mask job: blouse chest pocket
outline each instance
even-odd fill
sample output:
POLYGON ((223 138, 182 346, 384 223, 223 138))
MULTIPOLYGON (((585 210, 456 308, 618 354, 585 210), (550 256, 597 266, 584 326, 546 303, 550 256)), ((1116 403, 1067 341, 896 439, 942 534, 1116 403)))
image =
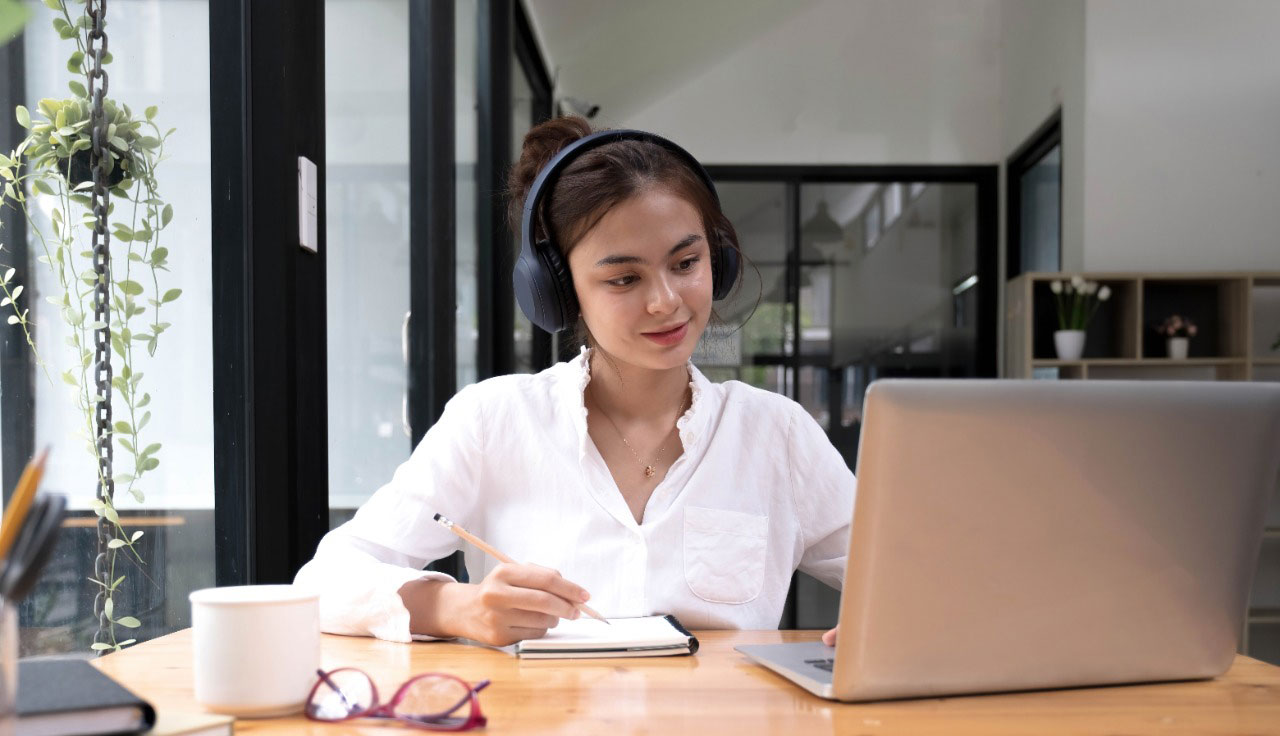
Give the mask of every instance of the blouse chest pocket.
POLYGON ((690 506, 684 509, 683 550, 686 582, 694 594, 708 602, 734 604, 746 603, 756 598, 763 588, 768 537, 768 517, 739 512, 690 506))

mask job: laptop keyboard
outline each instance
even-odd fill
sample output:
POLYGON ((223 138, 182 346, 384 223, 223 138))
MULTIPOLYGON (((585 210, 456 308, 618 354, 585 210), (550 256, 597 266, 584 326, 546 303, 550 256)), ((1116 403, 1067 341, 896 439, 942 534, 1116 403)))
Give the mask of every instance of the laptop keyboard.
POLYGON ((834 664, 834 658, 829 658, 827 659, 813 659, 805 660, 805 663, 827 672, 833 672, 834 664))

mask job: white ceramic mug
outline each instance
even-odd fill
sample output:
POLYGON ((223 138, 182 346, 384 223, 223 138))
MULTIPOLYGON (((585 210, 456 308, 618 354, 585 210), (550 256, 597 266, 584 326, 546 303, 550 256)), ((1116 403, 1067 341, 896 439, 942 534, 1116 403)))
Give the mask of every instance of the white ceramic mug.
POLYGON ((316 678, 320 660, 318 595, 289 585, 252 585, 202 589, 191 593, 195 700, 208 710, 240 717, 273 717, 300 712, 316 678))

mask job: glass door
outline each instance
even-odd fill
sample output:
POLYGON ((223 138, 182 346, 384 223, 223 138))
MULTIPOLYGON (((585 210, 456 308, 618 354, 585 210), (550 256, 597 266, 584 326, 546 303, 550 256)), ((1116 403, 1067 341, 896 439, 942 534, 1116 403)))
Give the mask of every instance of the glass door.
MULTIPOLYGON (((716 307, 718 317, 693 359, 712 380, 736 379, 789 396, 799 402, 825 431, 848 465, 855 470, 864 396, 870 382, 882 377, 971 377, 983 374, 979 348, 982 326, 979 315, 980 272, 995 244, 983 228, 978 182, 874 181, 825 177, 821 182, 790 175, 770 177, 768 166, 727 177, 712 167, 724 210, 736 227, 746 262, 743 282, 734 298, 716 307)), ((840 594, 803 573, 795 581, 785 627, 817 628, 835 625, 840 594)))

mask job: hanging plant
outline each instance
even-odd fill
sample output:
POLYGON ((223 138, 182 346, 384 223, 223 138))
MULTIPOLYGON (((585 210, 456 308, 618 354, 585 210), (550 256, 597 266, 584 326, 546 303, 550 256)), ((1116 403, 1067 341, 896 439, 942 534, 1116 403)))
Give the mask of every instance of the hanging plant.
MULTIPOLYGON (((135 369, 135 345, 154 355, 160 335, 171 326, 161 318, 162 307, 180 297, 180 289, 161 289, 162 274, 168 271, 168 249, 160 244, 174 210, 160 195, 155 173, 172 130, 162 133, 156 123, 157 107, 149 107, 139 119, 128 106, 102 97, 101 156, 94 157, 92 89, 107 90, 107 76, 102 66, 111 62, 106 43, 103 5, 87 0, 43 0, 54 15, 53 26, 62 38, 76 43, 66 66, 77 77, 68 83, 72 98, 40 100, 35 119, 27 108, 18 105, 14 116, 31 133, 7 156, 0 154, 3 203, 21 211, 57 287, 47 299, 71 330, 67 342, 76 356, 59 377, 74 390, 76 403, 84 418, 83 438, 99 470, 94 508, 99 520, 99 553, 91 581, 100 588, 94 604, 100 625, 91 648, 100 651, 120 649, 135 640, 117 638, 116 627, 137 628, 142 622, 125 612, 129 603, 115 599, 126 576, 116 569, 119 553, 138 565, 145 564, 135 545, 144 533, 124 529, 115 506, 115 490, 120 486, 139 503, 145 500, 141 481, 159 465, 160 442, 144 443, 143 432, 151 418, 151 395, 141 390, 143 373, 135 369), (104 449, 112 441, 132 463, 131 472, 115 474, 104 449), (35 201, 50 214, 47 232, 32 216, 35 201), (95 344, 110 344, 101 365, 96 364, 95 344), (95 257, 92 242, 108 243, 103 260, 95 257), (100 285, 106 287, 102 308, 96 315, 95 297, 100 285), (109 386, 99 384, 97 373, 110 377, 109 386), (102 171, 101 186, 95 184, 95 166, 102 171)), ((7 266, 0 277, 0 308, 9 308, 8 325, 21 330, 41 369, 50 378, 49 366, 38 354, 23 286, 12 284, 16 269, 7 266)))

